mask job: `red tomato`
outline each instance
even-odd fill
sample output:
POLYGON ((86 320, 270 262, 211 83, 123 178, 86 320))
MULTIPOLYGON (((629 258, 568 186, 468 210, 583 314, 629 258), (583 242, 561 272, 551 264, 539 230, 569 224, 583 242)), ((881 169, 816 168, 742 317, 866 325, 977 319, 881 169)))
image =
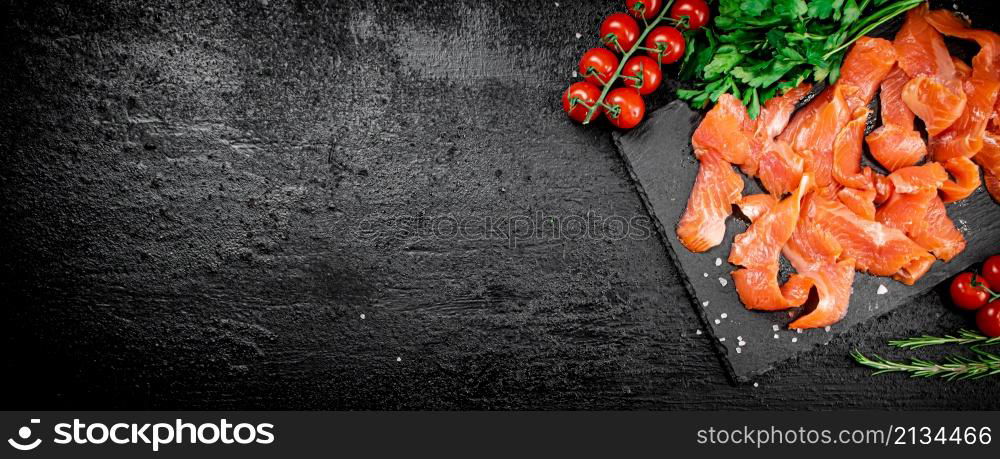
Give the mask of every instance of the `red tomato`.
POLYGON ((687 28, 692 30, 700 28, 707 24, 710 17, 710 9, 704 0, 676 0, 670 11, 670 17, 675 20, 680 21, 682 17, 687 16, 687 28))
POLYGON ((670 26, 660 26, 652 30, 647 37, 645 41, 645 47, 649 49, 648 54, 662 64, 671 64, 676 62, 684 56, 685 48, 685 39, 679 30, 670 26))
POLYGON ((625 88, 624 87, 614 89, 608 93, 605 99, 605 105, 609 108, 605 111, 605 115, 614 126, 624 129, 629 129, 639 124, 644 117, 645 109, 645 104, 641 96, 637 90, 633 88, 625 88))
POLYGON ((640 32, 637 22, 630 16, 624 13, 613 13, 607 17, 601 25, 599 31, 601 41, 610 49, 614 51, 623 52, 630 50, 637 43, 640 32))
POLYGON ((975 287, 972 285, 973 273, 969 272, 964 272, 955 277, 952 282, 950 288, 950 295, 955 306, 961 309, 970 310, 975 310, 981 308, 989 301, 990 295, 983 287, 989 289, 989 284, 981 277, 977 275, 975 279, 982 287, 975 287))
POLYGON ((592 48, 584 53, 579 63, 578 70, 579 74, 584 77, 587 81, 597 86, 602 86, 612 78, 619 64, 619 60, 614 53, 604 48, 592 48))
MULTIPOLYGON (((598 87, 588 82, 578 82, 571 85, 563 94, 563 109, 571 119, 581 123, 586 119, 589 107, 596 103, 597 99, 600 97, 601 91, 598 87)), ((594 116, 600 115, 602 109, 599 107, 596 111, 594 116)))
POLYGON ((636 18, 652 19, 657 16, 662 6, 661 0, 626 0, 626 6, 629 13, 636 18))
POLYGON ((647 95, 652 93, 660 86, 662 79, 662 72, 658 63, 652 58, 645 56, 634 56, 627 61, 622 73, 624 77, 625 85, 637 89, 641 95, 647 95))
POLYGON ((978 329, 985 335, 991 337, 996 337, 1000 336, 1000 300, 994 300, 988 305, 980 309, 976 315, 976 321, 978 329))
POLYGON ((982 277, 984 277, 989 285, 1000 288, 1000 255, 995 255, 988 258, 984 263, 982 269, 982 277))

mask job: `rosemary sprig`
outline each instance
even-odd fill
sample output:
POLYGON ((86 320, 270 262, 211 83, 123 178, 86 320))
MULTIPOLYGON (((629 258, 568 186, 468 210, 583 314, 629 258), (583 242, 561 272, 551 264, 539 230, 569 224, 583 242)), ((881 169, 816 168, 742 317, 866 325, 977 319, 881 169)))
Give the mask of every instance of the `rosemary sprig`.
POLYGON ((984 347, 1000 344, 1000 337, 990 338, 970 330, 961 330, 955 335, 946 335, 942 337, 926 335, 906 339, 889 341, 890 345, 905 349, 917 349, 929 346, 952 344, 967 346, 974 354, 973 356, 949 355, 945 357, 943 362, 938 362, 916 358, 912 358, 909 362, 893 361, 874 354, 871 359, 855 349, 851 354, 857 363, 875 369, 874 375, 896 372, 909 373, 911 377, 939 377, 950 380, 975 379, 988 376, 1000 375, 1000 355, 985 350, 984 347))
POLYGON ((915 358, 908 363, 889 360, 876 355, 870 359, 856 350, 852 352, 852 356, 860 364, 876 369, 873 375, 894 372, 907 372, 913 377, 939 377, 949 380, 976 379, 994 375, 1000 375, 1000 356, 977 349, 973 349, 978 354, 974 357, 968 357, 952 355, 946 357, 944 364, 915 358))
POLYGON ((905 349, 918 349, 923 347, 930 346, 949 344, 970 345, 974 344, 989 345, 1000 343, 1000 337, 996 338, 991 338, 970 330, 963 329, 958 332, 957 336, 947 335, 940 337, 927 335, 899 340, 888 341, 890 345, 905 349))

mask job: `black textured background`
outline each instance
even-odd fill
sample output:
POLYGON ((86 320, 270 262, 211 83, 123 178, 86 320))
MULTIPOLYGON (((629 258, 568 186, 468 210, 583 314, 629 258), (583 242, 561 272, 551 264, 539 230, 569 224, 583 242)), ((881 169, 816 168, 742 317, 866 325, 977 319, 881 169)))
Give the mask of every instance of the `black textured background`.
POLYGON ((731 385, 698 319, 659 238, 535 238, 513 246, 500 238, 458 241, 433 236, 426 219, 529 215, 645 217, 645 211, 604 127, 580 127, 567 122, 557 102, 582 51, 595 43, 600 17, 621 7, 615 1, 379 2, 360 1, 154 2, 135 1, 47 2, 3 1, 0 55, 0 333, 4 342, 5 408, 362 408, 375 409, 624 408, 1000 408, 1000 385, 991 380, 950 383, 891 375, 872 378, 846 356, 851 348, 885 352, 884 340, 905 335, 955 330, 972 322, 943 306, 938 292, 923 297, 755 380, 760 385, 731 385))

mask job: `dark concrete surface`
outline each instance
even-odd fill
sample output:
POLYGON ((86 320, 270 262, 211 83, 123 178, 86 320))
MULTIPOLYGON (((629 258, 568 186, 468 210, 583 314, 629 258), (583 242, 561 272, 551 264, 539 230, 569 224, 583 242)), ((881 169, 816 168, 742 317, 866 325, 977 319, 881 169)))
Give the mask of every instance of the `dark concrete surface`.
POLYGON ((4 372, 9 382, 2 408, 600 409, 667 409, 1000 408, 1000 385, 990 380, 947 383, 892 375, 872 378, 846 356, 852 348, 884 352, 887 338, 955 330, 972 322, 944 307, 934 292, 758 379, 759 385, 731 385, 698 319, 659 237, 641 228, 650 222, 605 127, 580 127, 567 122, 557 102, 581 52, 594 43, 600 17, 619 6, 609 1, 430 2, 290 1, 250 2, 3 2, 0 56, 0 290, 4 372), (631 237, 535 235, 510 242, 502 227, 484 237, 449 237, 438 223, 524 216, 541 224, 591 217, 631 221, 631 237))

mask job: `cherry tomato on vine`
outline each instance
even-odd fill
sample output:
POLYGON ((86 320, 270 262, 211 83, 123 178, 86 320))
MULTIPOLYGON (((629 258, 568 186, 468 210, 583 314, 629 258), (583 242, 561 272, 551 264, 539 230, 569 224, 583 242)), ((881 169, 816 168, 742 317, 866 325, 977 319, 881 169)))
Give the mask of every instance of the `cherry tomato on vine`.
POLYGON ((619 52, 627 52, 637 43, 640 32, 637 22, 630 16, 624 13, 613 13, 606 18, 601 25, 599 31, 601 41, 611 50, 619 52))
POLYGON ((982 286, 973 286, 972 283, 974 274, 970 272, 964 272, 954 278, 950 286, 950 295, 955 306, 961 309, 968 310, 975 310, 980 308, 986 304, 989 300, 990 296, 986 289, 990 287, 986 280, 980 276, 976 276, 975 281, 982 286))
POLYGON ((976 324, 980 331, 985 335, 991 337, 996 337, 1000 336, 1000 299, 993 301, 988 305, 980 309, 976 315, 976 324))
POLYGON ((687 16, 687 28, 692 30, 700 28, 707 24, 710 16, 710 11, 707 3, 703 0, 676 0, 670 11, 670 17, 675 20, 680 21, 683 16, 687 16))
POLYGON ((657 16, 662 6, 662 0, 626 0, 626 6, 629 13, 636 18, 651 19, 657 16))
POLYGON ((1000 255, 995 255, 988 258, 984 263, 982 269, 982 277, 985 278, 988 284, 1000 288, 1000 255))
POLYGON ((607 95, 604 102, 606 106, 605 115, 612 124, 621 129, 629 129, 639 124, 643 119, 645 112, 645 104, 641 96, 637 90, 633 88, 626 88, 622 87, 611 90, 607 95))
POLYGON ((652 93, 660 86, 662 79, 662 72, 658 63, 652 58, 640 55, 632 57, 627 61, 622 72, 623 80, 626 86, 636 88, 641 95, 647 95, 652 93))
MULTIPOLYGON (((571 119, 582 123, 586 118, 590 107, 594 105, 601 94, 601 90, 596 86, 586 81, 573 83, 563 94, 563 109, 571 119)), ((602 108, 598 107, 594 116, 600 115, 602 108)))
POLYGON ((649 49, 648 54, 662 64, 671 64, 676 62, 684 56, 685 48, 685 39, 679 30, 670 26, 659 26, 652 30, 647 37, 645 41, 645 47, 649 49))
POLYGON ((612 78, 619 64, 619 60, 614 53, 604 48, 592 48, 583 54, 578 66, 578 72, 582 76, 589 82, 597 86, 602 86, 612 78))

